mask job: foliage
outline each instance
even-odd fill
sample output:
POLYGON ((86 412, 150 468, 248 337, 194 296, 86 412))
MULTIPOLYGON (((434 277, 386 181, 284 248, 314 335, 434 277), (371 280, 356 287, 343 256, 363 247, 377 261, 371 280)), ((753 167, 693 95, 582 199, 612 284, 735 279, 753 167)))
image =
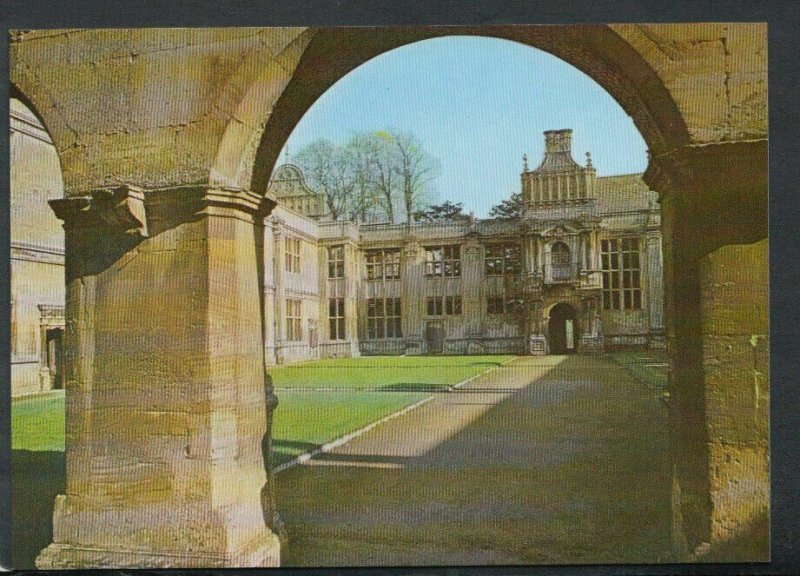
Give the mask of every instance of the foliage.
POLYGON ((433 198, 432 183, 440 174, 440 163, 427 152, 412 133, 385 130, 374 132, 357 132, 341 145, 322 139, 314 141, 295 155, 295 162, 301 167, 310 186, 325 195, 328 214, 334 219, 396 222, 399 210, 403 210, 406 220, 411 223, 415 212, 421 210, 433 198))
POLYGON ((508 219, 514 219, 521 218, 523 215, 525 204, 524 199, 521 193, 514 193, 508 198, 504 200, 499 204, 492 207, 489 213, 489 218, 508 219))
POLYGON ((424 222, 447 221, 466 221, 470 219, 470 215, 463 213, 463 203, 453 203, 448 200, 440 204, 428 206, 426 209, 418 211, 414 213, 414 220, 424 222))

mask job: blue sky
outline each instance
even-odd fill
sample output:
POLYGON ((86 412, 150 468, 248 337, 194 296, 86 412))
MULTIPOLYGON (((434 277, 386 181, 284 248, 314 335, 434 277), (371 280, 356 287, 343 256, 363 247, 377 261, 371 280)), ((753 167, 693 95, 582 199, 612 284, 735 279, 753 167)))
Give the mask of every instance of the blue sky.
POLYGON ((349 73, 320 97, 300 121, 286 143, 290 154, 321 137, 339 143, 357 131, 390 128, 416 133, 429 153, 441 160, 442 172, 434 184, 438 201, 464 202, 465 210, 484 218, 491 207, 518 189, 523 153, 528 153, 531 169, 540 162, 544 149, 543 130, 573 128, 573 157, 583 165, 586 151, 590 152, 599 176, 643 172, 647 165, 646 145, 629 116, 596 82, 569 64, 545 52, 510 41, 476 37, 446 37, 411 44, 380 55, 349 73))

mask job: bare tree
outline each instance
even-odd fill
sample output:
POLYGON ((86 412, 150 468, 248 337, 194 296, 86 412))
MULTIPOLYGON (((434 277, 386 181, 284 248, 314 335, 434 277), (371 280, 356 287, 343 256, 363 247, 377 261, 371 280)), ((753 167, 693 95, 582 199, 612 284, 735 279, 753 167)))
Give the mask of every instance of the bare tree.
POLYGON ((351 209, 351 218, 366 221, 375 215, 375 210, 380 204, 380 197, 379 185, 381 178, 379 173, 381 168, 380 159, 382 142, 376 138, 374 134, 367 132, 355 133, 348 141, 346 147, 350 154, 353 165, 354 189, 354 196, 351 209))
POLYGON ((402 206, 408 222, 413 222, 415 212, 425 207, 432 196, 430 182, 439 175, 440 167, 439 162, 424 150, 416 137, 409 133, 387 131, 355 133, 343 147, 324 139, 316 140, 301 150, 295 157, 311 187, 324 194, 329 214, 334 219, 346 218, 364 221, 377 217, 395 223, 398 208, 402 206))
POLYGON ((378 133, 381 138, 393 144, 396 155, 394 166, 394 172, 399 177, 403 204, 408 224, 413 221, 414 213, 425 206, 432 198, 431 182, 439 176, 441 168, 439 161, 427 153, 413 134, 405 132, 382 131, 378 133))
POLYGON ((355 184, 352 174, 352 161, 348 152, 325 139, 321 139, 313 142, 301 150, 295 157, 311 187, 324 193, 329 215, 336 220, 347 214, 350 205, 355 184))

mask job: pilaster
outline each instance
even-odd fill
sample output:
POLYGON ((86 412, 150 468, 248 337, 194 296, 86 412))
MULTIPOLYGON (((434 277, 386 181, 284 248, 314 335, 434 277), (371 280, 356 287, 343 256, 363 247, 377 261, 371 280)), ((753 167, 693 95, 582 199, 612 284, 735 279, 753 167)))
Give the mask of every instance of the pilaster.
POLYGON ((483 352, 482 333, 483 303, 485 298, 483 289, 484 275, 484 250, 476 235, 469 235, 465 241, 462 248, 463 254, 462 272, 463 316, 466 327, 466 334, 468 339, 467 354, 479 354, 483 352))
POLYGON ((403 334, 406 345, 405 354, 410 355, 424 354, 424 343, 423 336, 425 312, 425 291, 426 285, 425 268, 425 251, 415 237, 407 238, 403 248, 401 262, 401 276, 402 280, 401 289, 402 322, 403 334))

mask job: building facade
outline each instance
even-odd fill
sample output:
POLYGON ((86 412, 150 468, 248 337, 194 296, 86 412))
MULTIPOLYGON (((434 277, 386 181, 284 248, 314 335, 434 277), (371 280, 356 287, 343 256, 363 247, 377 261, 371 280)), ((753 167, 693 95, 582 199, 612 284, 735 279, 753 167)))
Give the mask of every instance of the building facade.
MULTIPOLYGON (((278 204, 264 223, 264 257, 265 342, 267 363, 279 364, 317 358, 388 354, 533 354, 595 352, 622 347, 663 347, 664 340, 660 213, 656 198, 637 174, 597 177, 590 158, 581 166, 571 156, 571 130, 546 131, 544 159, 533 171, 525 160, 520 182, 525 208, 518 218, 394 224, 368 224, 328 219, 324 197, 308 187, 298 167, 286 163, 275 170, 268 191, 278 204)), ((11 100, 11 298, 12 396, 36 393, 63 387, 64 268, 63 231, 47 201, 64 196, 58 157, 44 127, 22 103, 11 100)))
POLYGON ((571 155, 571 130, 545 131, 545 154, 540 166, 530 171, 525 158, 520 184, 525 208, 518 218, 395 224, 363 224, 325 219, 323 199, 305 184, 300 169, 288 163, 275 170, 269 191, 279 204, 266 223, 265 253, 274 255, 265 262, 265 293, 273 311, 267 337, 268 361, 279 363, 310 358, 383 354, 533 354, 595 352, 624 347, 663 347, 664 339, 660 215, 656 194, 648 189, 638 174, 598 177, 588 154, 585 166, 576 162, 571 155))

